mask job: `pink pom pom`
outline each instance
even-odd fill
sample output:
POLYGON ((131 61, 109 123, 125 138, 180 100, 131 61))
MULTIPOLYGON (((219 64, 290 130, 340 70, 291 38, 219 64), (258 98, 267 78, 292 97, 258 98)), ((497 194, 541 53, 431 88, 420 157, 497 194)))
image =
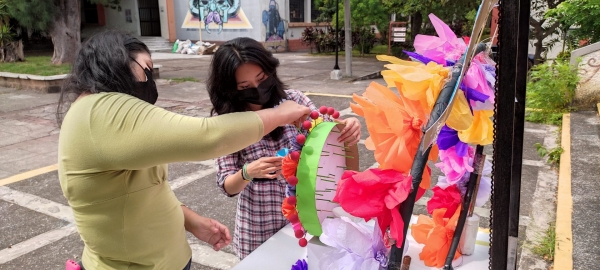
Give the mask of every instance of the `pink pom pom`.
POLYGON ((299 221, 298 215, 297 214, 293 214, 289 216, 289 221, 292 223, 298 223, 299 221))
POLYGON ((297 135, 296 140, 299 144, 303 145, 304 144, 306 140, 306 136, 302 134, 298 134, 300 135, 297 135))
POLYGON ((298 161, 300 157, 300 153, 296 151, 295 151, 291 153, 290 156, 293 161, 298 161))
POLYGON ((327 114, 332 115, 333 115, 333 114, 335 111, 336 110, 332 107, 328 107, 330 108, 327 108, 327 114))
POLYGON ((303 128, 307 130, 308 130, 313 127, 312 126, 312 125, 311 121, 307 121, 309 120, 303 122, 303 128))
POLYGON ((296 186, 298 182, 298 178, 294 176, 289 177, 288 179, 286 179, 289 184, 293 186, 296 186))
POLYGON ((312 111, 310 114, 311 119, 315 120, 318 119, 319 115, 319 112, 317 111, 312 111))
POLYGON ((301 230, 295 230, 295 237, 299 239, 304 237, 304 232, 301 230))
POLYGON ((308 242, 307 241, 305 238, 303 238, 299 240, 299 245, 302 247, 306 247, 308 242))
POLYGON ((296 196, 291 196, 287 198, 287 202, 292 205, 296 205, 297 201, 297 200, 296 196))
POLYGON ((340 117, 340 113, 337 111, 335 111, 332 115, 332 116, 334 119, 338 119, 340 117))
POLYGON ((319 112, 322 114, 326 114, 328 109, 326 106, 322 106, 319 108, 319 112))

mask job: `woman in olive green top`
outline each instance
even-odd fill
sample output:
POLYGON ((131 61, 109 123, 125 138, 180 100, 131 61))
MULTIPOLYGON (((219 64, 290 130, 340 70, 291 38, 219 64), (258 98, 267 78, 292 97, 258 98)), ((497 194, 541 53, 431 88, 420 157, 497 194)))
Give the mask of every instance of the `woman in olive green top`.
POLYGON ((277 108, 254 112, 236 113, 210 118, 198 118, 182 116, 154 106, 158 95, 152 76, 152 63, 148 48, 141 42, 126 34, 110 31, 92 37, 83 45, 74 62, 71 74, 63 87, 57 116, 61 125, 59 144, 59 177, 63 192, 73 210, 78 230, 85 245, 81 263, 87 269, 189 269, 191 250, 186 239, 186 230, 219 250, 230 243, 231 237, 228 229, 217 221, 200 216, 181 204, 175 196, 167 181, 167 163, 210 159, 238 151, 258 141, 277 127, 305 119, 310 109, 292 102, 285 102, 277 108), (66 107, 69 111, 62 115, 66 107))

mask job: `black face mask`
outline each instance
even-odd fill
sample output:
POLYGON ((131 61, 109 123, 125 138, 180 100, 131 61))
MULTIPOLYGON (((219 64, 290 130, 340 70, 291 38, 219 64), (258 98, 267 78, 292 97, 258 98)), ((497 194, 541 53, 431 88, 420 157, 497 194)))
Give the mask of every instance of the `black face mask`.
POLYGON ((138 65, 143 68, 147 80, 144 82, 136 82, 136 87, 134 96, 151 104, 155 104, 157 100, 158 96, 157 88, 154 80, 153 79, 153 74, 152 70, 148 67, 144 68, 136 61, 134 60, 138 65))
POLYGON ((277 81, 273 76, 269 76, 269 77, 259 84, 257 88, 250 88, 243 90, 238 90, 238 98, 243 101, 254 104, 259 105, 263 105, 267 103, 270 99, 273 91, 275 90, 277 81))

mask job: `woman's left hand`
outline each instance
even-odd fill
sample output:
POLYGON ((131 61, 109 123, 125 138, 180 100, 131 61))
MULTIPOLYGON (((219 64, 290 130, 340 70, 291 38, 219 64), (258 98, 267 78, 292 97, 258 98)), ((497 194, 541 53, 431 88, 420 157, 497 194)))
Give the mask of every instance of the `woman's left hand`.
POLYGON ((335 121, 339 123, 345 125, 345 127, 342 131, 338 141, 347 143, 350 146, 357 144, 361 138, 361 125, 358 119, 354 117, 351 117, 346 119, 340 120, 335 121))
POLYGON ((208 218, 200 216, 196 216, 189 229, 187 230, 200 240, 212 245, 214 250, 218 251, 228 245, 229 245, 232 239, 228 228, 224 225, 213 219, 208 218))

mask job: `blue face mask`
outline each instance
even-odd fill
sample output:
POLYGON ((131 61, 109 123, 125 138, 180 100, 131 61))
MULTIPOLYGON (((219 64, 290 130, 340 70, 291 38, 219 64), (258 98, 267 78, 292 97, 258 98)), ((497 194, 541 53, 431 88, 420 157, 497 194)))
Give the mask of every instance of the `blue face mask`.
POLYGON ((276 79, 272 76, 270 76, 262 82, 255 88, 250 88, 243 90, 238 91, 238 98, 243 101, 253 104, 259 105, 263 105, 267 103, 271 98, 271 96, 276 87, 276 79))

